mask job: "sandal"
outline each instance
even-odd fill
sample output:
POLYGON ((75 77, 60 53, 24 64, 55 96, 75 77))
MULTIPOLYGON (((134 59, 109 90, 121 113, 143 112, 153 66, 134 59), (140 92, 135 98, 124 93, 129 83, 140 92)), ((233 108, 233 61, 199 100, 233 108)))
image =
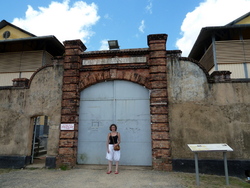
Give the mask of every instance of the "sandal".
POLYGON ((111 174, 112 171, 108 171, 107 174, 111 174))
POLYGON ((119 172, 117 171, 115 171, 115 174, 119 174, 119 172))

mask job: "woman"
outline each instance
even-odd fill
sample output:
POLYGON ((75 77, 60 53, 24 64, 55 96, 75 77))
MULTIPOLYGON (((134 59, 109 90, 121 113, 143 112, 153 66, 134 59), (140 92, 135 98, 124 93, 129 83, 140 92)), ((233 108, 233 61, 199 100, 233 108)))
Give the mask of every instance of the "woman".
POLYGON ((106 159, 108 159, 108 170, 107 174, 110 174, 112 171, 112 162, 115 161, 116 163, 115 175, 116 174, 118 174, 118 167, 120 156, 120 149, 119 151, 115 151, 114 148, 115 146, 120 144, 121 140, 120 132, 119 134, 117 131, 117 126, 115 124, 111 124, 109 128, 111 132, 108 134, 107 139, 106 146, 107 144, 107 150, 106 159))

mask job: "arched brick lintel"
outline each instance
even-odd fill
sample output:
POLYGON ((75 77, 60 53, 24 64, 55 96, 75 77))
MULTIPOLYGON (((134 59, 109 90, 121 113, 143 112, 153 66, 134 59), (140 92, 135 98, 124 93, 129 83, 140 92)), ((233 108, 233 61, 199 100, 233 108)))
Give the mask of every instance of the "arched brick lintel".
POLYGON ((147 69, 142 69, 134 70, 136 69, 130 70, 125 70, 109 69, 111 70, 95 71, 85 71, 80 73, 79 91, 81 91, 90 86, 101 82, 113 80, 125 80, 133 82, 141 85, 147 88, 148 89, 150 89, 149 72, 149 70, 147 69))

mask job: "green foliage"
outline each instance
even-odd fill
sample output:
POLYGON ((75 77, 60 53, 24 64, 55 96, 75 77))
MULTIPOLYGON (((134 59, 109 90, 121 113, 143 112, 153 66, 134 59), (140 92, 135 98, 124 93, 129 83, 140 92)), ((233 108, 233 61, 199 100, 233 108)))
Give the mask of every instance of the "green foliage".
POLYGON ((64 164, 62 164, 59 168, 62 170, 69 170, 70 169, 68 165, 64 164))

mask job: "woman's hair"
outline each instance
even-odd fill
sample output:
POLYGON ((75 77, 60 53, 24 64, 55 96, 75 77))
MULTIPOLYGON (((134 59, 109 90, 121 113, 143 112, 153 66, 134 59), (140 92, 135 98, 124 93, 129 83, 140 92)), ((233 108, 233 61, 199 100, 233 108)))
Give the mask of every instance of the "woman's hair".
POLYGON ((115 124, 111 124, 109 128, 110 130, 111 131, 112 131, 111 127, 114 126, 115 128, 115 132, 117 130, 117 126, 115 124))

